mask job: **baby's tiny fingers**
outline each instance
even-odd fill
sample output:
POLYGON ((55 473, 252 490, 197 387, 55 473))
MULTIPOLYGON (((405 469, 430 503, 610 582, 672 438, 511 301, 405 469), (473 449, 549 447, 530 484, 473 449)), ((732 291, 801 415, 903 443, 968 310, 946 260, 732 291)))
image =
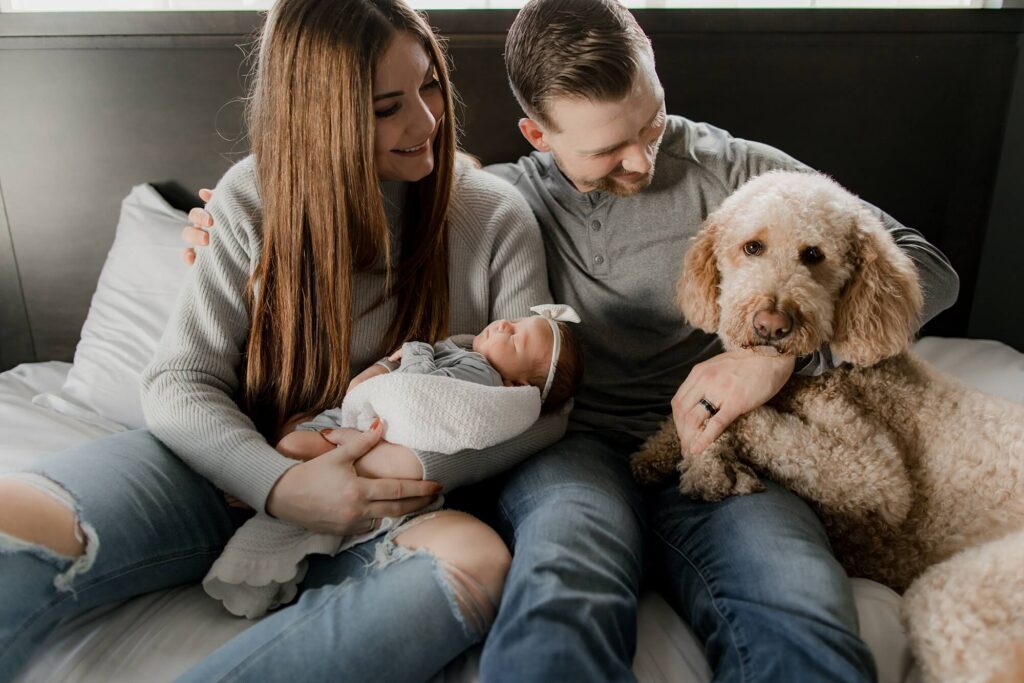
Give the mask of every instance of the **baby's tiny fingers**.
POLYGON ((211 189, 203 188, 198 191, 198 195, 204 203, 208 203, 212 199, 213 193, 211 189))

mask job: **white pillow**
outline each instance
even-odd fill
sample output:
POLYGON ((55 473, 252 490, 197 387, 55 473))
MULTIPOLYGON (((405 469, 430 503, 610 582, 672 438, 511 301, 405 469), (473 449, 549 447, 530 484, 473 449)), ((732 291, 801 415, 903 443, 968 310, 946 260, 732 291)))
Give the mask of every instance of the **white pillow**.
POLYGON ((929 337, 924 337, 915 346, 915 351, 937 368, 954 376, 965 385, 987 393, 1004 397, 1024 404, 1024 355, 999 341, 929 337))
POLYGON ((154 354, 189 268, 182 260, 180 234, 187 221, 185 213, 170 206, 151 185, 136 185, 123 201, 115 238, 103 267, 75 353, 73 366, 60 392, 39 394, 32 401, 63 414, 111 429, 140 428, 145 426, 140 399, 140 374, 154 354))

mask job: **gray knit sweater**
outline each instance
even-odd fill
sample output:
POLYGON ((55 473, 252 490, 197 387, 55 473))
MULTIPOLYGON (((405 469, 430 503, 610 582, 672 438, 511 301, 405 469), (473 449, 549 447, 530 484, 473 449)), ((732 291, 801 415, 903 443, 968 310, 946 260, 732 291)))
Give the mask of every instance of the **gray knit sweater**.
MULTIPOLYGON (((250 318, 245 294, 247 282, 261 255, 262 217, 253 156, 233 166, 221 180, 207 209, 215 219, 209 248, 200 250, 153 362, 143 375, 142 404, 150 430, 198 473, 262 512, 269 492, 280 476, 297 463, 276 453, 232 399, 239 385, 240 364, 248 337, 250 318)), ((540 234, 532 211, 518 192, 496 177, 460 164, 450 209, 450 334, 476 333, 493 319, 528 316, 530 306, 551 301, 540 234)), ((448 489, 496 474, 560 438, 565 430, 565 416, 543 417, 529 432, 510 442, 485 451, 466 451, 452 455, 419 453, 426 479, 438 481, 448 489)), ((382 272, 357 273, 354 280, 351 373, 358 373, 377 360, 378 345, 393 315, 393 301, 370 310, 383 285, 382 272)))

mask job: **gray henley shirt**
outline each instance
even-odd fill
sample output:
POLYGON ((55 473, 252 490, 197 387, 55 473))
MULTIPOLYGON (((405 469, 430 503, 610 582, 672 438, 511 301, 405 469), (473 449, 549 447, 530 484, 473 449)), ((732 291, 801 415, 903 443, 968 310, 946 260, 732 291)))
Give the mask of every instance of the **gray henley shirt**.
MULTIPOLYGON (((485 169, 512 183, 526 198, 541 225, 552 292, 557 302, 573 305, 584 321, 578 328, 584 346, 585 374, 570 421, 570 430, 612 429, 644 438, 656 430, 670 410, 670 400, 693 366, 721 351, 717 338, 688 325, 674 303, 675 285, 681 269, 683 253, 707 216, 732 192, 750 178, 772 169, 812 170, 791 157, 767 145, 735 138, 722 129, 670 115, 656 161, 652 185, 632 197, 620 197, 600 191, 580 192, 559 170, 549 153, 534 153, 514 163, 489 166, 485 169)), ((905 226, 871 206, 918 268, 925 297, 922 324, 955 301, 959 282, 947 259, 918 232, 905 226)), ((816 354, 800 372, 818 374, 832 366, 828 354, 816 354)))

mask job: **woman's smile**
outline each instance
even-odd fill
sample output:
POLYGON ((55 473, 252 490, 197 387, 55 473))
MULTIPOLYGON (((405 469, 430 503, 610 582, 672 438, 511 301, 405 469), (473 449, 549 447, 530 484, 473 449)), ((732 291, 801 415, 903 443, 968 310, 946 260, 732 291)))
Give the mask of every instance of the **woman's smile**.
POLYGON ((415 146, 402 149, 393 149, 392 152, 406 157, 413 157, 418 156, 426 152, 431 139, 428 139, 423 142, 415 146))

